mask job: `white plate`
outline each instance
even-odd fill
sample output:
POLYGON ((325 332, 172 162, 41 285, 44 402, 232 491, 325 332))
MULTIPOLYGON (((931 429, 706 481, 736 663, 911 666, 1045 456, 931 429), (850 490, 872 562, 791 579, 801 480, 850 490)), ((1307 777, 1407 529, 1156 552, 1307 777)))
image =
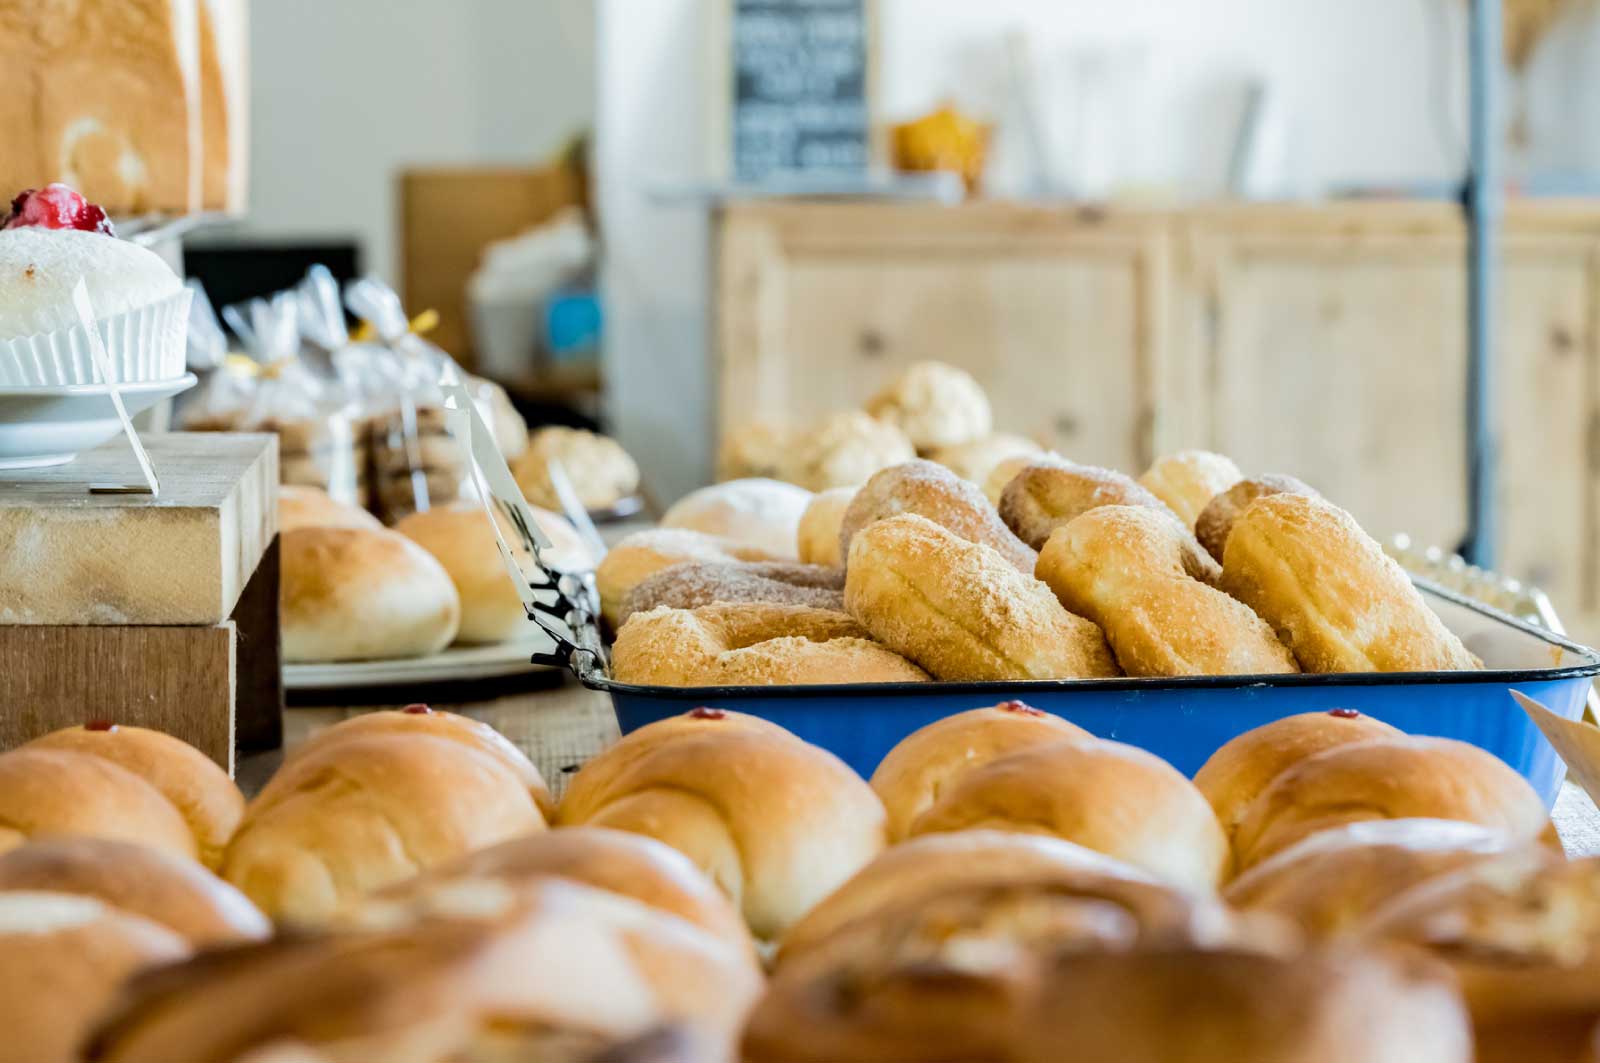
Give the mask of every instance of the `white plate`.
POLYGON ((289 690, 379 687, 425 682, 487 679, 550 670, 549 666, 534 664, 529 659, 533 652, 553 650, 552 641, 541 633, 532 637, 488 645, 452 647, 432 656, 384 660, 318 663, 285 663, 283 667, 284 687, 289 690))
MULTIPOLYGON (((106 386, 99 384, 40 387, 0 387, 0 469, 30 468, 66 463, 79 454, 121 434, 122 428, 106 386)), ((131 417, 195 385, 197 378, 192 372, 169 380, 130 383, 119 387, 125 408, 131 417)))

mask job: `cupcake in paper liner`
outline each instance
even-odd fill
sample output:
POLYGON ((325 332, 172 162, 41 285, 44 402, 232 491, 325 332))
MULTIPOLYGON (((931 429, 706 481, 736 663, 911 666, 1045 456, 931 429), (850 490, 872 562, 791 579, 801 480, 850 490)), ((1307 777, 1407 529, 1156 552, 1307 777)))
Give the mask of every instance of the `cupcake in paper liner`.
POLYGON ((171 380, 184 373, 189 309, 192 296, 171 268, 153 251, 116 238, 102 211, 61 184, 17 197, 0 227, 0 387, 101 384, 87 336, 71 299, 74 288, 82 279, 95 311, 97 325, 120 383, 171 380))

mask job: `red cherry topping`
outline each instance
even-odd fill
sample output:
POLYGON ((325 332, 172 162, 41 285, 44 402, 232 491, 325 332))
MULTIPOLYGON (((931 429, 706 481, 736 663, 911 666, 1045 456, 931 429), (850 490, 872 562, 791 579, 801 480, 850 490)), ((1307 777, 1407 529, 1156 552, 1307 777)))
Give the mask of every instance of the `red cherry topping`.
POLYGON ((1348 708, 1340 708, 1327 711, 1328 715, 1340 718, 1349 719, 1359 718, 1362 714, 1357 710, 1348 708))
POLYGON ((721 720, 726 718, 727 714, 725 710, 706 707, 698 707, 685 714, 690 718, 694 719, 713 720, 721 720))
POLYGON ((111 721, 102 719, 88 721, 84 726, 85 731, 113 732, 117 730, 117 725, 111 721))
POLYGON ((1028 705, 1018 700, 1010 700, 995 706, 998 710, 1017 714, 1041 717, 1047 715, 1043 711, 1028 705))
POLYGON ((421 703, 413 703, 405 706, 400 710, 402 713, 416 715, 425 715, 432 714, 433 710, 428 705, 421 703))
POLYGON ((0 223, 0 229, 35 227, 51 229, 74 229, 114 236, 114 229, 104 210, 100 206, 90 203, 76 191, 65 184, 53 183, 43 189, 23 191, 12 201, 10 211, 0 223))

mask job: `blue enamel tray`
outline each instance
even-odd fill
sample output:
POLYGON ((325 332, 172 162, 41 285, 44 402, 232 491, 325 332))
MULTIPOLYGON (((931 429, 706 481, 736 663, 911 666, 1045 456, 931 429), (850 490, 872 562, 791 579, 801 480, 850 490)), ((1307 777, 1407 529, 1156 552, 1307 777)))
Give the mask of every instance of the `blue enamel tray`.
POLYGON ((1290 714, 1343 707, 1362 711, 1410 733, 1462 739, 1496 754, 1526 777, 1548 805, 1553 803, 1566 771, 1554 750, 1508 693, 1514 688, 1570 720, 1581 716, 1593 676, 1600 672, 1600 654, 1432 584, 1417 581, 1428 602, 1486 665, 1483 671, 948 683, 699 688, 647 687, 612 682, 602 667, 580 661, 576 672, 585 686, 610 693, 623 733, 702 705, 763 717, 833 752, 866 777, 897 742, 918 728, 956 712, 1015 699, 1063 717, 1097 735, 1148 749, 1191 776, 1218 747, 1242 732, 1290 714))

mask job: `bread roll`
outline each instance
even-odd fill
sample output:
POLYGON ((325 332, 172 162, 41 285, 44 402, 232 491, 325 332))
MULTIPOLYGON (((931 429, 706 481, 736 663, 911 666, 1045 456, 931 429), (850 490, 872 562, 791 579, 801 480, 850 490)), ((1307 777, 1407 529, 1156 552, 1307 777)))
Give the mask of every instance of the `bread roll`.
POLYGON ((1063 463, 1067 460, 1057 453, 1051 451, 1032 454, 1023 454, 1001 459, 990 471, 981 484, 985 495, 992 505, 998 507, 1006 487, 1025 469, 1035 464, 1046 463, 1063 463))
POLYGON ((1041 549, 1054 531, 1094 508, 1110 505, 1146 507, 1177 520, 1171 510, 1149 490, 1122 473, 1045 456, 1022 468, 1005 486, 998 503, 998 511, 1002 519, 1021 540, 1036 550, 1041 549))
POLYGON ((839 612, 843 610, 843 569, 790 562, 685 562, 669 565, 638 584, 627 594, 617 615, 623 627, 633 614, 661 608, 694 609, 715 604, 747 604, 796 605, 839 612))
POLYGON ((967 541, 921 516, 905 514, 871 524, 853 537, 845 591, 846 608, 875 639, 927 670, 937 680, 962 681, 1104 677, 1118 673, 1100 628, 1064 609, 1045 585, 1019 572, 1001 555, 987 546, 967 541))
POLYGON ((1368 918, 1385 903, 1419 883, 1505 852, 1516 842, 1503 833, 1472 824, 1436 819, 1400 819, 1354 823, 1314 834, 1247 871, 1229 884, 1223 896, 1241 909, 1269 912, 1292 920, 1309 938, 1327 938, 1345 933, 1368 918))
POLYGON ((933 804, 939 795, 969 772, 1013 751, 1046 742, 1094 739, 1090 733, 1061 718, 1014 700, 991 707, 969 710, 926 725, 899 742, 881 761, 870 782, 888 812, 889 837, 892 843, 905 839, 913 821, 933 804))
POLYGON ((1227 840, 1210 807, 1193 785, 1170 765, 1148 752, 1116 742, 1070 740, 1027 746, 969 772, 940 792, 936 801, 910 824, 911 836, 986 827, 1052 835, 1120 859, 1174 884, 1203 891, 1215 888, 1230 868, 1227 840))
POLYGON ((271 924, 242 893, 191 861, 174 857, 144 845, 91 837, 41 838, 0 855, 0 893, 45 892, 84 896, 173 930, 196 948, 263 939, 271 933, 271 924))
POLYGON ((611 548, 596 569, 595 579, 604 619, 614 629, 620 626, 622 607, 629 592, 652 575, 669 566, 684 561, 720 562, 737 561, 774 561, 778 559, 764 551, 698 532, 681 529, 649 529, 628 535, 611 548))
POLYGON ((584 430, 550 425, 530 433, 526 451, 516 461, 512 471, 528 503, 551 510, 563 508, 549 477, 549 464, 552 460, 560 462, 582 506, 591 511, 609 508, 639 492, 640 476, 638 466, 618 442, 606 436, 584 430))
POLYGON ((842 568, 845 561, 841 549, 840 529, 846 512, 857 491, 855 486, 828 488, 814 495, 802 516, 797 532, 798 557, 803 563, 842 568))
POLYGON ((818 492, 834 487, 857 486, 881 469, 916 458, 912 443, 900 429, 859 411, 849 411, 830 416, 796 438, 787 452, 781 478, 818 492))
POLYGON ((185 859, 198 859, 198 842, 179 811, 153 784, 106 758, 71 751, 24 747, 0 755, 0 853, 41 835, 83 835, 136 842, 185 859))
POLYGON ((542 775, 524 752, 492 726, 473 717, 433 709, 419 703, 396 710, 363 712, 319 731, 286 756, 286 765, 314 752, 319 753, 346 740, 382 734, 418 734, 460 743, 494 758, 521 780, 546 819, 553 815, 555 802, 542 775))
POLYGON ((911 364, 866 404, 867 413, 901 429, 918 450, 968 443, 988 435, 992 426, 992 415, 987 395, 969 372, 933 360, 911 364))
MULTIPOLYGON (((505 566, 489 518, 478 501, 464 501, 411 514, 397 523, 394 530, 420 545, 442 566, 456 589, 462 607, 456 640, 463 643, 489 643, 534 635, 538 630, 528 617, 505 566)), ((534 519, 554 547, 541 553, 544 564, 559 571, 586 571, 594 567, 590 552, 569 522, 558 514, 533 508, 534 519)), ((526 579, 539 585, 547 581, 538 571, 531 553, 522 547, 514 529, 503 518, 499 520, 507 546, 511 548, 526 579)))
POLYGON ((219 865, 226 844, 242 818, 245 804, 242 793, 223 769, 197 749, 166 733, 145 728, 100 722, 58 730, 27 743, 29 748, 61 750, 96 755, 135 773, 159 791, 180 812, 192 833, 202 862, 214 870, 219 865))
POLYGON ((794 561, 798 558, 797 537, 800 521, 813 497, 812 493, 795 485, 764 478, 750 478, 723 482, 691 492, 669 508, 659 521, 662 527, 687 529, 718 536, 743 546, 756 548, 777 558, 794 561))
POLYGON ((1414 818, 1438 818, 1472 823, 1503 832, 1518 840, 1529 840, 1549 828, 1549 817, 1537 794, 1523 778, 1495 756, 1467 743, 1443 738, 1403 737, 1335 746, 1288 766, 1252 803, 1233 837, 1240 870, 1248 869, 1316 832, 1363 820, 1414 818))
POLYGON ((1166 504, 1192 532, 1195 528, 1197 518, 1213 497, 1227 490, 1240 481, 1243 475, 1236 464, 1226 456, 1203 450, 1181 450, 1161 457, 1139 478, 1138 482, 1166 504))
POLYGON ((1376 672, 1474 669, 1479 664, 1429 608, 1398 564, 1342 510, 1319 498, 1282 493, 1258 498, 1239 515, 1227 537, 1223 565, 1223 588, 1268 620, 1307 672, 1376 672))
POLYGON ((848 558, 851 539, 866 526, 889 517, 909 513, 920 515, 962 538, 991 547, 1024 574, 1032 576, 1037 554, 1013 535, 975 486, 959 478, 947 469, 931 461, 916 460, 878 471, 856 492, 840 524, 840 555, 848 558))
POLYGON ((0 1029, 0 1060, 4 1063, 78 1063, 80 1044, 101 1012, 111 1003, 122 980, 142 968, 179 961, 191 951, 181 936, 137 915, 112 909, 90 897, 48 892, 0 892, 0 1029))
POLYGON ((1231 839, 1253 802, 1283 771, 1315 753, 1349 743, 1403 736, 1398 729, 1355 710, 1337 709, 1324 712, 1308 712, 1282 718, 1238 735, 1218 749, 1194 776, 1194 783, 1210 803, 1231 839))
POLYGON ((284 660, 294 662, 353 660, 419 656, 439 652, 455 638, 461 615, 461 601, 448 573, 428 552, 408 538, 386 530, 310 527, 287 532, 281 536, 281 624, 284 660))
POLYGON ((287 762, 250 804, 245 819, 229 848, 222 873, 275 920, 305 924, 323 921, 360 896, 478 848, 543 828, 544 821, 526 783, 497 757, 460 742, 425 734, 374 734, 340 740, 287 762))
POLYGON ((1043 453, 1043 448, 1029 438, 998 432, 965 443, 935 448, 928 453, 928 458, 948 468, 957 476, 977 486, 981 489, 997 466, 1010 459, 1020 458, 1027 459, 1043 453))
POLYGON ((1202 545, 1220 564, 1223 559, 1225 544, 1233 523, 1248 505, 1257 498, 1282 493, 1316 496, 1316 491, 1296 478, 1282 475, 1266 475, 1242 480, 1213 497, 1196 519, 1195 534, 1202 545))
POLYGON ((278 521, 280 534, 302 527, 338 527, 380 529, 382 525, 377 518, 364 509, 335 500, 322 488, 290 484, 280 484, 278 490, 278 521))
POLYGON ((769 421, 752 421, 724 432, 718 448, 715 473, 719 482, 748 478, 778 478, 784 469, 798 433, 790 426, 769 421))
POLYGON ((778 727, 736 713, 698 710, 635 730, 584 766, 574 777, 557 813, 558 826, 606 826, 648 835, 679 849, 738 903, 752 931, 760 938, 776 938, 809 908, 872 859, 885 845, 884 809, 869 786, 832 754, 802 741, 778 727))

